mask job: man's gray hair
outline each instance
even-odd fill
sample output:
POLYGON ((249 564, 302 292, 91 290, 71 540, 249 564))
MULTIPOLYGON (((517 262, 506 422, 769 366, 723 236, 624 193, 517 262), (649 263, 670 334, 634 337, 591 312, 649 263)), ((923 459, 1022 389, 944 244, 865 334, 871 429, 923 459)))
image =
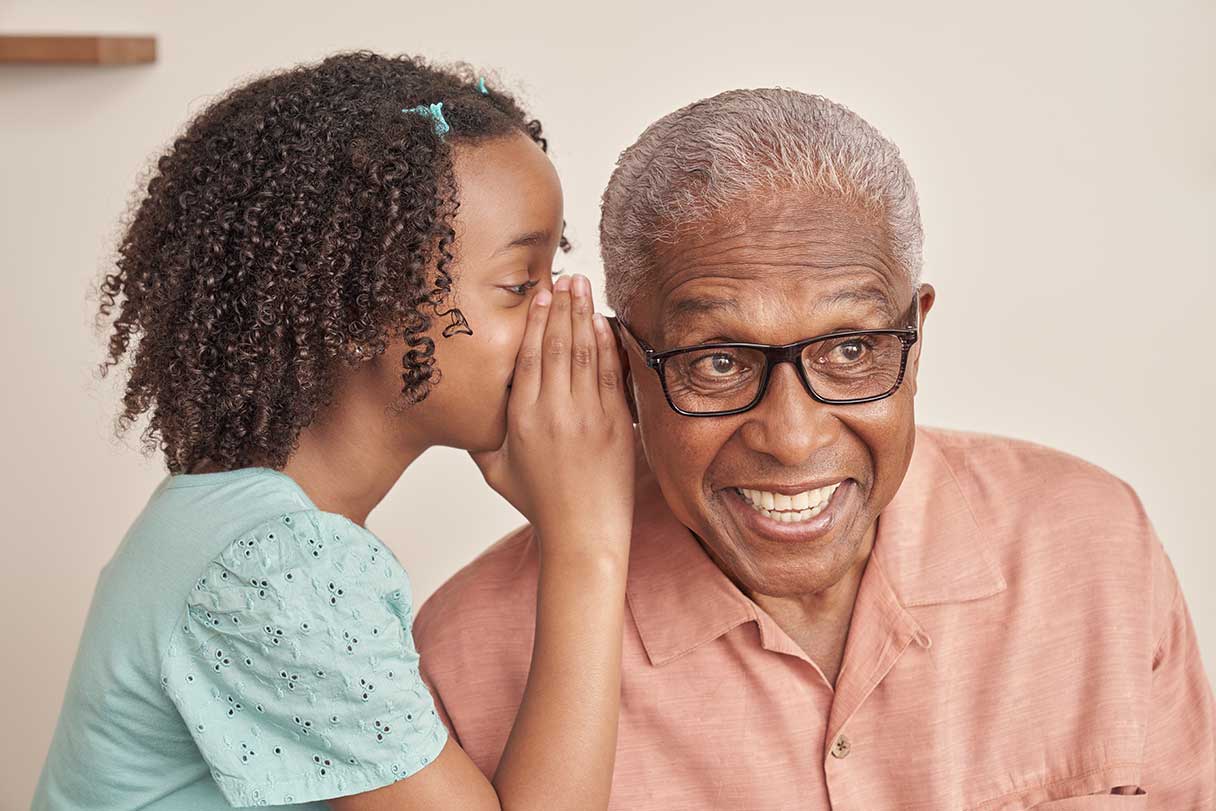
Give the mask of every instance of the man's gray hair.
POLYGON ((915 285, 920 280, 923 234, 914 183, 895 145, 854 112, 826 98, 785 89, 731 90, 689 105, 656 121, 621 155, 603 197, 600 236, 609 304, 622 316, 654 271, 655 249, 722 217, 741 217, 747 204, 766 192, 803 191, 835 195, 884 216, 894 257, 915 285))

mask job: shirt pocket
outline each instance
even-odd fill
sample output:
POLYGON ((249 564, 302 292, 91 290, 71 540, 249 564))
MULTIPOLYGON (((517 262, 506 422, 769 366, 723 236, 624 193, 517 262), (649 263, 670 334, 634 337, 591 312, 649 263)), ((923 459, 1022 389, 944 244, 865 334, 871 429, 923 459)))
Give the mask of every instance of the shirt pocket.
POLYGON ((1138 793, 1133 795, 1113 795, 1109 794, 1091 795, 1055 800, 1033 806, 1029 811, 1135 811, 1148 808, 1148 795, 1138 788, 1138 793))

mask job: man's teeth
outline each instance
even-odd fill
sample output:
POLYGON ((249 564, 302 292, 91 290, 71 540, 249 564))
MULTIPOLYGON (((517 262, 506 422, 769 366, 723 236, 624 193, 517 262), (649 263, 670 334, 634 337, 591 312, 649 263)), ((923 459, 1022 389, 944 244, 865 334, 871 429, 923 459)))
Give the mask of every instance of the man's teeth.
POLYGON ((840 485, 840 482, 828 486, 792 495, 742 488, 735 489, 757 511, 775 520, 787 523, 806 521, 815 517, 826 507, 832 495, 840 485))

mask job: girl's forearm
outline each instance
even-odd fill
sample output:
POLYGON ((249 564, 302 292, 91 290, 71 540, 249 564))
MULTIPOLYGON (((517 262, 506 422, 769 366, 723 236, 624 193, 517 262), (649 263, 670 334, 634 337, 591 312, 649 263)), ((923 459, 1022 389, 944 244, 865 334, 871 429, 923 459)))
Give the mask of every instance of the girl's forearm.
POLYGON ((569 531, 587 536, 582 543, 571 543, 567 534, 560 548, 581 550, 564 560, 560 554, 546 554, 542 541, 538 587, 536 633, 526 691, 493 782, 503 809, 606 809, 612 781, 619 713, 621 656, 628 539, 604 538, 604 532, 583 527, 569 531))

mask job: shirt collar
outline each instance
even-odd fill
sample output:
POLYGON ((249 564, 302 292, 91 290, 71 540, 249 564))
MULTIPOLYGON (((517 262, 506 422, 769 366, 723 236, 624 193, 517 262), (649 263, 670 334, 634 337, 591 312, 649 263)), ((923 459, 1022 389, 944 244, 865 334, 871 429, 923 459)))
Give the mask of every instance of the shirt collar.
MULTIPOLYGON (((899 492, 880 516, 874 553, 898 601, 905 607, 980 599, 1004 590, 1006 583, 985 545, 983 534, 949 463, 931 432, 918 428, 915 451, 899 492)), ((758 621, 758 607, 731 582, 700 546, 693 534, 671 513, 653 476, 642 466, 639 470, 627 595, 628 605, 650 661, 655 666, 666 664, 750 621, 758 621)))
POLYGON ((1005 590, 1006 583, 952 466, 931 430, 918 429, 915 450, 905 478, 896 496, 880 516, 874 552, 902 605, 908 607, 969 601, 990 596, 1005 590))
POLYGON ((705 552, 690 530, 676 518, 667 505, 656 481, 648 470, 639 467, 638 483, 626 595, 628 604, 651 663, 657 666, 669 662, 755 618, 754 605, 725 575, 705 552))

